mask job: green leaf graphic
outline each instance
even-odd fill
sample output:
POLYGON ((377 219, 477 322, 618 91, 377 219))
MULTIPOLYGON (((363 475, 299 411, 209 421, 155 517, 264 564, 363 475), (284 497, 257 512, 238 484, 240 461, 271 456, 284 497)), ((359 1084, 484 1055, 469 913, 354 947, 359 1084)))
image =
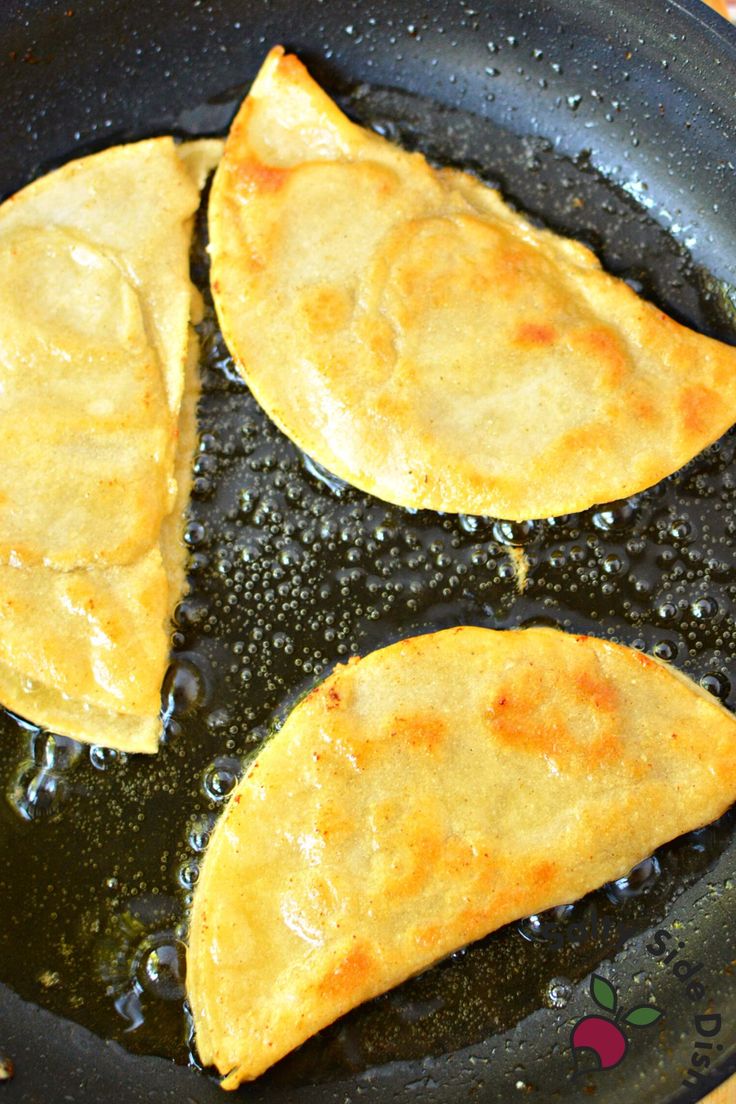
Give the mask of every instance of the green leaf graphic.
POLYGON ((625 1022, 638 1027, 643 1027, 651 1025, 661 1018, 662 1012, 654 1006, 641 1006, 634 1009, 626 1015, 625 1022))
POLYGON ((617 1003, 616 993, 612 985, 604 978, 597 974, 593 974, 591 980, 590 990, 593 1000, 601 1007, 609 1011, 614 1011, 617 1003))

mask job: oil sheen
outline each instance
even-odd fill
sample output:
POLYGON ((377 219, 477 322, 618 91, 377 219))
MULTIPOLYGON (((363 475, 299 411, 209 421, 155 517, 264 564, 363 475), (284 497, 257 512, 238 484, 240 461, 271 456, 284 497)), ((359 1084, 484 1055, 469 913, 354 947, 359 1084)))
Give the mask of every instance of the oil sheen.
MULTIPOLYGON (((55 737, 0 711, 0 978, 24 996, 136 1051, 193 1062, 183 995, 186 915, 209 833, 248 756, 298 698, 337 663, 409 634, 464 623, 501 627, 544 623, 615 639, 673 662, 732 708, 736 702, 733 665, 736 585, 731 551, 736 530, 736 436, 732 432, 666 481, 632 499, 572 516, 520 524, 399 509, 345 486, 304 456, 268 421, 236 373, 216 325, 207 288, 206 227, 200 216, 192 257, 193 274, 207 301, 202 338, 200 433, 188 527, 191 591, 177 611, 172 663, 164 689, 167 735, 157 758, 137 758, 55 737), (518 549, 524 550, 527 578, 523 593, 517 585, 518 549)), ((674 842, 621 879, 583 900, 505 928, 345 1017, 266 1075, 276 1083, 295 1086, 354 1072, 391 1060, 443 1054, 504 1031, 537 1007, 564 1008, 576 982, 631 935, 659 923, 683 887, 704 879, 718 856, 733 845, 733 815, 674 842)), ((574 162, 557 155, 549 141, 512 135, 476 117, 443 109, 418 98, 361 86, 343 99, 352 117, 434 160, 476 171, 536 221, 590 244, 606 267, 681 320, 724 341, 736 342, 734 294, 699 270, 647 210, 596 173, 585 156, 574 162)))

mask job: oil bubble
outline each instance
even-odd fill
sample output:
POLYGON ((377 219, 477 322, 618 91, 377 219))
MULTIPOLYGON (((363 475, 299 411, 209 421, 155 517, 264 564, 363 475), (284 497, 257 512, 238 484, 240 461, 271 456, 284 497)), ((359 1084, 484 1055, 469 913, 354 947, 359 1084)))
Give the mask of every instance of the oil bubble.
POLYGON ((459 526, 465 533, 478 536, 484 533, 490 526, 489 519, 481 516, 459 514, 458 519, 459 526))
POLYGON ((636 503, 632 500, 624 500, 612 503, 594 513, 591 519, 595 528, 603 532, 618 531, 623 529, 632 524, 636 514, 636 503))
POLYGON ((533 520, 517 522, 499 520, 493 523, 493 537, 498 543, 506 545, 522 545, 530 542, 536 534, 536 524, 533 520))
POLYGON ((200 475, 212 475, 216 473, 218 468, 218 462, 216 456, 210 453, 201 453, 195 458, 194 469, 195 474, 200 475))
POLYGON ((204 792, 211 799, 218 802, 223 801, 234 789, 240 777, 241 767, 240 761, 231 757, 217 757, 205 773, 203 783, 204 792))
POLYGON ((657 642, 653 648, 653 654, 659 659, 669 662, 673 661, 676 657, 678 653, 678 645, 674 642, 666 639, 657 642))
POLYGON ((201 434, 199 442, 200 453, 208 452, 217 453, 220 447, 217 438, 212 432, 201 434))
POLYGON ((214 489, 214 485, 211 480, 203 476, 197 476, 192 482, 191 489, 192 495, 200 499, 206 499, 210 497, 214 489))
POLYGON ((231 715, 229 710, 223 706, 211 712, 206 719, 207 727, 213 730, 221 729, 227 727, 231 720, 231 715))
POLYGON ((82 755, 83 745, 79 742, 67 737, 56 734, 44 732, 39 732, 32 738, 32 751, 35 761, 45 768, 60 771, 67 771, 77 763, 82 755))
POLYGON ((575 903, 559 905, 549 910, 547 915, 556 922, 568 922, 575 913, 575 903))
POLYGON ((197 661, 190 655, 178 654, 173 659, 164 678, 162 694, 165 716, 186 716, 206 704, 209 697, 207 679, 204 672, 201 660, 197 661))
POLYGON ((185 970, 184 948, 171 932, 166 931, 147 936, 142 942, 136 952, 133 963, 134 976, 140 987, 147 994, 157 999, 166 1001, 181 1000, 184 995, 184 986, 183 981, 185 970))
POLYGON ((39 768, 36 764, 25 762, 11 783, 8 796, 11 806, 22 819, 30 822, 55 819, 60 815, 62 802, 69 792, 69 785, 64 777, 47 768, 39 768))
POLYGON ((701 596, 692 602, 690 608, 693 616, 699 621, 711 620, 716 617, 719 611, 719 607, 717 602, 714 598, 707 596, 701 596))
POLYGON ((199 864, 195 861, 188 861, 181 866, 178 873, 178 879, 179 883, 184 889, 189 890, 193 889, 199 877, 199 864))
POLYGON ((692 534, 692 525, 686 518, 677 518, 670 524, 669 531, 671 537, 678 542, 686 541, 692 534))
POLYGON ((544 942, 542 918, 535 914, 529 916, 518 922, 516 926, 519 933, 527 942, 544 942))
POLYGON ((550 910, 541 914, 533 914, 520 921, 517 925, 518 932, 528 942, 540 943, 555 942, 559 937, 559 933, 556 929, 557 924, 566 919, 568 906, 561 906, 560 909, 550 910))
POLYGON ((639 896, 648 891, 656 882, 661 874, 661 865, 656 856, 652 856, 635 865, 627 875, 616 880, 608 885, 605 891, 612 901, 617 902, 639 896))
POLYGON ((175 623, 182 628, 197 627, 201 625, 207 620, 208 610, 206 603, 202 600, 189 596, 180 602, 175 613, 175 623))
POLYGON ((711 694, 721 700, 726 700, 731 690, 731 683, 727 676, 722 672, 708 672, 701 677, 700 681, 700 685, 711 694))
POLYGON ((560 1009, 565 1007, 573 995, 574 989, 570 980, 564 977, 557 977, 550 980, 546 988, 544 998, 548 1007, 556 1009, 560 1009))
POLYGON ((192 824, 189 832, 188 839, 189 845, 194 852, 203 852, 207 846, 215 821, 214 816, 199 816, 192 824))
POLYGON ((625 568, 625 563, 621 556, 614 552, 606 554, 602 561, 602 565, 605 572, 610 575, 620 574, 625 568))
POLYGON ((198 522, 193 521, 188 524, 184 534, 184 541, 190 547, 194 548, 204 543, 206 536, 206 531, 203 525, 198 522))
POLYGON ((120 752, 115 749, 106 747, 99 745, 91 745, 89 749, 89 758, 90 762, 95 769, 101 771, 107 770, 117 763, 126 761, 127 756, 122 752, 120 752))

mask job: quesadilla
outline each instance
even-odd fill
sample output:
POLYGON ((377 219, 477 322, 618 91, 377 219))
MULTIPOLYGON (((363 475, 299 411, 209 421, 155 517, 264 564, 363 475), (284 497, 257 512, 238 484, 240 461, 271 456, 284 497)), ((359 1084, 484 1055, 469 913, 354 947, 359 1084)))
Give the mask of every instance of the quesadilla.
POLYGON ((208 140, 178 146, 168 136, 114 148, 71 162, 30 185, 0 205, 0 703, 31 721, 70 737, 130 751, 155 752, 161 730, 161 686, 168 660, 171 615, 184 587, 183 513, 188 499, 190 461, 196 438, 197 344, 192 325, 198 306, 188 270, 191 233, 201 189, 220 152, 221 142, 208 140))
POLYGON ((627 872, 664 842, 719 817, 736 797, 736 720, 723 706, 684 676, 642 653, 610 642, 545 628, 509 631, 463 627, 410 638, 339 667, 299 703, 246 770, 213 833, 195 891, 189 937, 187 984, 201 1060, 218 1068, 226 1090, 254 1077, 350 1009, 510 921, 577 899, 627 872))
POLYGON ((209 208, 213 292, 223 334, 240 371, 267 414, 303 451, 341 479, 396 505, 520 520, 566 514, 637 493, 672 473, 724 433, 736 419, 736 349, 691 331, 637 295, 626 283, 605 273, 593 253, 581 244, 534 226, 505 203, 498 192, 466 172, 438 168, 348 120, 298 61, 278 47, 270 52, 232 126, 213 186, 209 208))

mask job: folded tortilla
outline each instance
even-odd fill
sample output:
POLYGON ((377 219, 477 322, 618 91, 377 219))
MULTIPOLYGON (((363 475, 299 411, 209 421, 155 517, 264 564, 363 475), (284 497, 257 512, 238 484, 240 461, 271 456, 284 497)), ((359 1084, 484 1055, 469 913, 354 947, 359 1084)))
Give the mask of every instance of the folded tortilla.
POLYGON ((464 627, 411 638, 340 667, 299 703, 251 764, 214 830, 195 891, 189 940, 187 984, 201 1060, 217 1067, 228 1090, 255 1076, 351 1008, 426 968, 445 955, 515 919, 566 903, 627 872, 662 843, 717 818, 736 799, 736 719, 713 698, 675 670, 639 652, 610 642, 544 628, 509 631, 464 627))
POLYGON ((299 447, 344 481, 403 506, 519 519, 560 515, 631 495, 673 473, 736 421, 736 349, 691 331, 636 295, 624 282, 605 273, 593 253, 577 243, 533 226, 494 191, 466 172, 432 168, 419 153, 409 153, 347 119, 297 60, 278 47, 270 52, 232 126, 213 186, 209 208, 213 292, 224 337, 248 385, 269 416, 299 447))
POLYGON ((0 205, 0 703, 35 723, 71 737, 130 751, 156 751, 161 728, 161 686, 168 660, 171 613, 184 588, 183 516, 188 496, 190 463, 196 437, 197 345, 191 322, 196 293, 189 276, 189 248, 200 191, 221 150, 221 142, 206 140, 178 146, 168 136, 114 148, 72 162, 30 185, 0 205))

